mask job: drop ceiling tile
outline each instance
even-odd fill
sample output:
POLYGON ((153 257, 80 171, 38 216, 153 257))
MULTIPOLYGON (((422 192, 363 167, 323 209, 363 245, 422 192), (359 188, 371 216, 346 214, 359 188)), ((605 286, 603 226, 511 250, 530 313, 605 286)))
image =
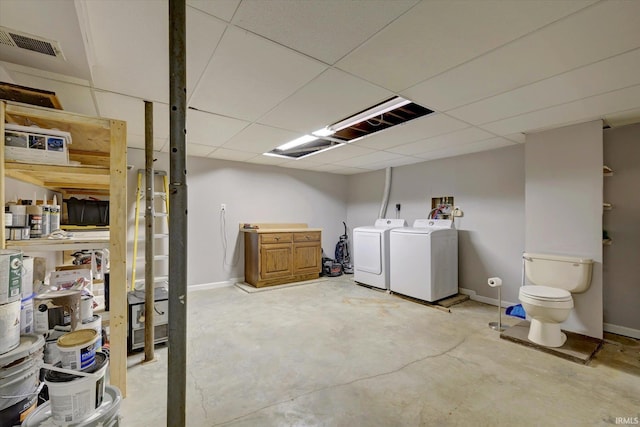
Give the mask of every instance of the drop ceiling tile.
POLYGON ((319 76, 285 100, 264 116, 259 119, 259 123, 298 131, 304 133, 310 133, 364 110, 385 100, 391 98, 394 94, 370 83, 352 76, 340 70, 328 69, 319 76))
POLYGON ((208 0, 187 0, 187 5, 193 7, 224 20, 230 22, 241 0, 218 0, 214 1, 208 0))
POLYGON ((487 99, 452 110, 447 113, 455 117, 473 124, 479 124, 491 122, 536 110, 627 87, 640 84, 640 48, 636 50, 605 60, 507 92, 487 99))
POLYGON ((502 136, 511 141, 519 143, 523 143, 522 144, 526 142, 526 135, 523 133, 518 133, 520 132, 511 134, 507 135, 502 136))
POLYGON ((303 158, 288 162, 284 163, 285 166, 289 168, 299 169, 306 170, 315 170, 325 164, 323 163, 312 160, 316 156, 312 156, 308 158, 303 158))
POLYGON ((245 161, 250 159, 256 157, 256 154, 248 152, 232 150, 220 147, 218 147, 213 152, 208 155, 208 157, 212 158, 228 160, 235 161, 245 161))
POLYGON ((106 90, 135 96, 139 98, 169 102, 169 88, 168 21, 167 6, 166 2, 146 1, 112 0, 110 1, 89 1, 85 2, 88 19, 88 29, 93 43, 94 61, 92 72, 95 87, 106 90))
MULTIPOLYGON (((517 88, 640 47, 640 2, 620 1, 616 2, 601 2, 526 36, 449 71, 401 92, 418 102, 428 102, 436 109, 445 111, 517 88)), ((536 6, 539 2, 513 2, 519 4, 528 3, 536 6)))
POLYGON ((608 114, 604 116, 605 123, 612 127, 617 127, 636 123, 640 123, 640 108, 637 108, 613 114, 608 114))
POLYGON ((374 36, 337 63, 338 67, 394 91, 399 91, 498 47, 584 7, 590 3, 582 1, 509 2, 497 1, 431 1, 420 3, 374 36))
POLYGON ((252 124, 241 131, 224 144, 224 148, 250 152, 260 154, 270 151, 274 148, 303 135, 259 124, 252 124))
POLYGON ((416 4, 416 0, 396 0, 391 2, 387 0, 312 1, 269 0, 250 0, 242 2, 234 18, 233 23, 252 32, 327 63, 332 64, 376 33, 416 4))
POLYGON ((352 167, 338 166, 330 166, 326 170, 322 169, 318 169, 318 171, 321 171, 334 174, 345 175, 353 175, 371 171, 368 169, 356 168, 352 167))
POLYGON ((633 87, 607 93, 538 111, 533 112, 480 126, 482 128, 499 135, 504 135, 516 132, 523 132, 534 131, 576 123, 600 118, 604 115, 640 108, 640 84, 633 87))
POLYGON ((249 125, 249 122, 239 120, 208 113, 189 109, 187 112, 187 138, 188 142, 212 147, 221 146, 240 131, 249 125))
MULTIPOLYGON (((140 135, 132 134, 127 136, 127 147, 139 149, 145 150, 145 135, 140 135)), ((155 151, 161 151, 167 144, 169 138, 154 138, 154 142, 153 146, 155 151)))
POLYGON ((507 146, 514 145, 513 142, 500 137, 496 137, 484 141, 476 142, 455 147, 431 151, 420 155, 424 160, 431 160, 456 156, 500 148, 507 146))
MULTIPOLYGON (((139 135, 144 136, 145 132, 145 102, 139 99, 117 94, 106 92, 95 91, 95 94, 100 116, 115 119, 123 120, 127 122, 127 131, 129 136, 134 135, 139 135)), ((161 138, 169 138, 169 112, 168 105, 155 102, 153 106, 154 137, 161 138)))
MULTIPOLYGON (((169 76, 168 23, 167 6, 165 2, 145 1, 113 0, 109 1, 86 2, 87 12, 94 53, 93 76, 94 84, 98 88, 156 101, 169 103, 169 76)), ((198 81, 225 28, 225 24, 198 10, 187 8, 187 77, 188 95, 192 93, 193 85, 198 81)))
POLYGON ((87 115, 93 116, 97 115, 96 109, 88 82, 82 85, 74 84, 56 80, 53 80, 20 72, 10 72, 15 84, 54 92, 59 100, 64 110, 87 115))
POLYGON ((230 26, 225 33, 191 100, 191 105, 199 109, 250 121, 254 121, 325 70, 325 65, 250 33, 230 26))
POLYGON ((380 150, 385 150, 397 146, 435 136, 448 133, 470 127, 467 123, 461 121, 444 114, 435 113, 430 115, 419 118, 380 132, 353 143, 353 144, 364 147, 380 150))
POLYGON ((189 142, 186 145, 186 152, 188 156, 203 157, 207 157, 211 152, 215 150, 215 148, 211 146, 207 145, 202 145, 189 142))
POLYGON ((493 137, 494 135, 482 129, 473 127, 439 136, 391 148, 388 151, 405 155, 416 155, 430 151, 440 149, 451 148, 472 142, 487 139, 493 137))
POLYGON ((249 163, 259 164, 266 165, 271 165, 278 166, 290 162, 294 161, 278 157, 267 156, 260 154, 246 161, 249 163))
POLYGON ((403 156, 387 161, 369 164, 365 167, 372 170, 384 169, 388 167, 397 167, 412 164, 419 163, 424 161, 424 159, 417 157, 406 156, 403 156))
POLYGON ((187 62, 186 66, 187 96, 189 100, 192 97, 197 84, 201 78, 206 67, 226 28, 226 25, 218 20, 200 11, 188 8, 186 17, 187 23, 187 47, 186 58, 187 62))
POLYGON ((348 159, 335 162, 336 165, 355 167, 365 167, 371 164, 377 163, 385 161, 386 162, 392 161, 394 159, 405 157, 399 154, 382 151, 375 151, 370 153, 361 155, 348 159))
POLYGON ((347 159, 372 153, 374 150, 349 144, 345 144, 316 154, 312 156, 317 161, 321 163, 335 163, 347 159))

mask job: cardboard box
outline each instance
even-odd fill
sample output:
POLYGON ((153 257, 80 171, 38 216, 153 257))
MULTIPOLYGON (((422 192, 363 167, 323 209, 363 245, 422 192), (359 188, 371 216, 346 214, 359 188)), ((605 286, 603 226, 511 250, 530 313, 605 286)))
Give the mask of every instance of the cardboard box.
POLYGON ((56 287, 59 290, 71 288, 78 279, 83 278, 89 283, 87 289, 92 292, 92 286, 93 276, 90 266, 83 265, 79 266, 58 266, 55 271, 51 273, 49 281, 50 286, 56 287))
POLYGON ((61 165, 69 165, 68 145, 71 144, 71 133, 57 130, 11 124, 7 123, 5 126, 5 156, 6 160, 11 160, 32 163, 37 163, 61 165))

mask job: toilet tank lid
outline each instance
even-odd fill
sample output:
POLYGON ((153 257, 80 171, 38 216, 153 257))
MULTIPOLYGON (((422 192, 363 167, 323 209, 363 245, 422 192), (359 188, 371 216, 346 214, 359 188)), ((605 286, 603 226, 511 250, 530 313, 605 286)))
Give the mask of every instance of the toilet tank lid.
POLYGON ((595 261, 589 258, 573 257, 569 256, 548 254, 535 253, 531 253, 525 252, 523 255, 523 259, 530 261, 535 259, 555 261, 564 262, 586 264, 591 264, 595 261))

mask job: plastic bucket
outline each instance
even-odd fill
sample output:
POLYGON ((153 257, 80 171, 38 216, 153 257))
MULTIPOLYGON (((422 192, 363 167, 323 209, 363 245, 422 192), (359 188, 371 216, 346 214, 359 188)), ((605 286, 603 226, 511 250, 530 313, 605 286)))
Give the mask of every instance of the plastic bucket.
POLYGON ((58 338, 57 345, 60 355, 62 368, 74 370, 84 370, 92 367, 96 361, 96 351, 99 335, 94 329, 83 329, 68 333, 58 338))
POLYGON ((36 408, 38 400, 38 396, 35 391, 31 396, 20 401, 0 411, 0 426, 10 426, 19 425, 26 420, 26 419, 36 408))
POLYGON ((93 312, 93 297, 86 295, 81 297, 80 307, 81 319, 82 323, 92 320, 94 315, 93 312))
POLYGON ((13 425, 3 421, 10 416, 14 421, 18 420, 17 415, 25 415, 26 410, 30 408, 28 404, 34 396, 37 396, 40 369, 43 364, 43 351, 44 341, 43 337, 35 335, 22 336, 18 347, 0 357, 0 425, 13 425))
POLYGON ((88 320, 84 320, 77 330, 84 329, 91 329, 96 331, 99 337, 96 346, 97 351, 102 348, 102 319, 100 315, 94 315, 88 320))
POLYGON ((34 333, 34 326, 33 321, 34 317, 33 308, 33 298, 35 294, 32 294, 27 297, 21 300, 20 325, 20 331, 21 335, 29 334, 34 333))
POLYGON ((93 415, 97 408, 101 406, 105 390, 105 376, 108 366, 108 358, 105 353, 97 352, 96 357, 96 363, 90 368, 82 371, 82 376, 79 372, 73 373, 69 370, 63 369, 56 366, 46 366, 50 369, 45 375, 45 383, 47 386, 50 400, 52 419, 57 423, 77 423, 93 415))
POLYGON ((22 272, 22 252, 11 250, 0 250, 0 304, 4 304, 20 300, 21 296, 22 272))
MULTIPOLYGON (((77 427, 115 427, 119 426, 120 418, 118 414, 122 400, 122 396, 119 390, 112 386, 106 386, 104 398, 102 405, 97 409, 93 415, 74 425, 77 427)), ((52 426, 51 420, 52 415, 50 402, 46 402, 29 415, 23 422, 22 427, 37 427, 52 426)))
POLYGON ((20 343, 20 315, 21 301, 18 299, 17 301, 10 303, 0 305, 0 354, 6 353, 16 348, 20 343))

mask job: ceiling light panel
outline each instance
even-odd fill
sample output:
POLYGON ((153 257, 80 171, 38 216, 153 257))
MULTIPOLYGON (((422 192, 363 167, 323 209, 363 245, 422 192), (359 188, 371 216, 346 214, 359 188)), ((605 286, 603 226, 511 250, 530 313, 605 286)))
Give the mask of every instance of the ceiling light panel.
POLYGON ((233 27, 229 27, 202 77, 199 85, 190 102, 192 106, 202 110, 250 121, 254 121, 322 72, 326 66, 267 40, 233 27))
POLYGON ((275 147, 282 144, 283 141, 289 141, 295 139, 300 134, 259 124, 252 124, 238 133, 224 144, 224 148, 241 151, 245 151, 260 154, 270 151, 275 147))

